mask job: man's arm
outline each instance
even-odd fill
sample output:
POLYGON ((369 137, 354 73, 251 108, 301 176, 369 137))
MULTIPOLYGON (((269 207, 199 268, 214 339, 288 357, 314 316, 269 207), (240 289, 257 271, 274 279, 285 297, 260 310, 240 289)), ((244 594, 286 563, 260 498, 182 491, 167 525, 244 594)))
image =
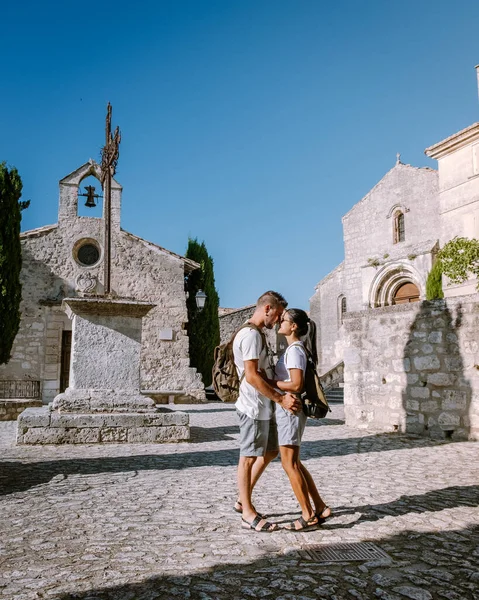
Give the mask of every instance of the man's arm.
POLYGON ((251 385, 261 394, 279 404, 284 408, 294 413, 301 410, 301 402, 293 395, 289 393, 282 395, 277 391, 266 381, 258 371, 258 359, 244 361, 245 377, 247 383, 251 385))

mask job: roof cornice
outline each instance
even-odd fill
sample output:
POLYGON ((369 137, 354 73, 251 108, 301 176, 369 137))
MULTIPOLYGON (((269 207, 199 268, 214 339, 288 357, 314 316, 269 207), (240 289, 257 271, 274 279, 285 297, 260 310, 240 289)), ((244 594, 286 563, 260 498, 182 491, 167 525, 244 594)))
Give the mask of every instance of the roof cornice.
POLYGON ((441 158, 457 150, 470 144, 475 141, 479 141, 479 122, 477 122, 472 125, 425 149, 425 154, 429 157, 435 159, 441 158))

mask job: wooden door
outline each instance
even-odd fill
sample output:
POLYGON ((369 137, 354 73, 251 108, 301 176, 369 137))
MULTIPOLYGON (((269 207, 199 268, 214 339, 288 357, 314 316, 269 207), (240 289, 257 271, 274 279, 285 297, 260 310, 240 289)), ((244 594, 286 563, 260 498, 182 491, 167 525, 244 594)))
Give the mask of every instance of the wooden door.
POLYGON ((60 393, 65 391, 65 390, 69 385, 69 381, 70 363, 71 353, 72 331, 63 331, 62 334, 61 357, 60 385, 60 393))
POLYGON ((416 302, 420 300, 420 295, 419 290, 415 284, 411 283, 405 283, 398 288, 394 296, 393 300, 393 304, 400 304, 405 303, 416 302))

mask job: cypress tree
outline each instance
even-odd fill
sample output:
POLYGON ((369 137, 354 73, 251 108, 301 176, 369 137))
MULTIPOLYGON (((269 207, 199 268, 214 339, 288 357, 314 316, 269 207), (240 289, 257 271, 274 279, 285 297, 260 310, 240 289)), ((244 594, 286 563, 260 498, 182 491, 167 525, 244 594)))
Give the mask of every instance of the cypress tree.
POLYGON ((433 300, 445 297, 444 296, 442 286, 442 274, 443 270, 441 261, 437 259, 428 275, 426 283, 426 300, 433 300))
POLYGON ((5 163, 0 163, 0 364, 7 363, 10 358, 13 343, 19 328, 20 316, 21 286, 20 282, 21 260, 20 228, 21 218, 21 211, 28 206, 29 202, 20 202, 22 183, 18 171, 14 168, 9 169, 5 163))
POLYGON ((195 367, 202 376, 204 385, 209 386, 212 381, 212 370, 214 359, 214 348, 220 343, 219 320, 218 316, 219 298, 215 285, 213 261, 206 248, 204 242, 200 243, 195 239, 189 238, 186 257, 200 264, 201 268, 194 271, 188 276, 186 286, 188 293, 187 303, 189 326, 188 324, 189 345, 191 366, 195 367), (196 294, 200 289, 204 291, 207 297, 203 310, 199 311, 196 305, 196 294))

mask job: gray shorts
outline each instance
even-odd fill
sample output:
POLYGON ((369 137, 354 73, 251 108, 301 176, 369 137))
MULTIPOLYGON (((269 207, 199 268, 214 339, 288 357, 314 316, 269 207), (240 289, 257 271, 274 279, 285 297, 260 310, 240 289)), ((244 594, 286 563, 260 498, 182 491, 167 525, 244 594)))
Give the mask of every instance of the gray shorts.
POLYGON ((307 418, 305 414, 301 411, 298 416, 292 414, 279 405, 276 405, 276 418, 278 434, 278 442, 280 446, 300 446, 307 418))
POLYGON ((278 451, 278 443, 276 423, 274 416, 269 420, 256 420, 237 410, 237 414, 239 419, 240 435, 240 456, 249 457, 259 457, 264 456, 267 452, 278 451))

